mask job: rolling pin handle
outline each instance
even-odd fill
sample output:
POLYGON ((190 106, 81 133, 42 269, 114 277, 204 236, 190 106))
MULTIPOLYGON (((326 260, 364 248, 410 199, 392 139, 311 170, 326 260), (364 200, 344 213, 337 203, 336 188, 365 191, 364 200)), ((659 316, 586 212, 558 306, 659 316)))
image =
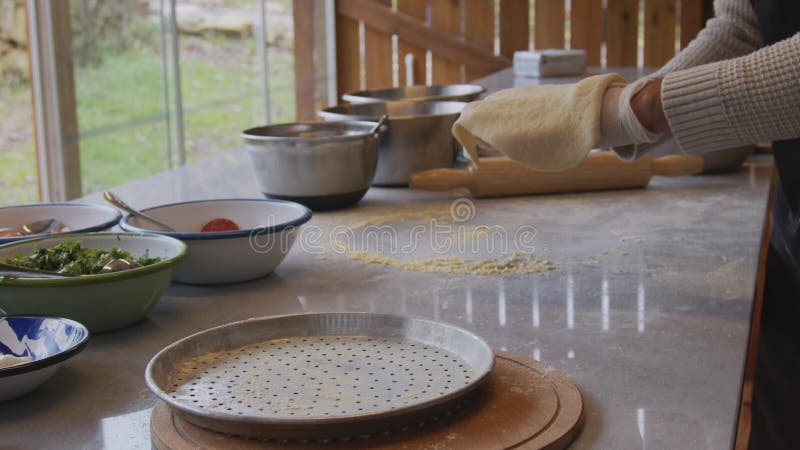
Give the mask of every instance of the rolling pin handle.
POLYGON ((415 173, 411 175, 410 186, 412 189, 416 189, 432 191, 444 191, 459 188, 469 188, 471 183, 471 174, 465 170, 451 169, 433 169, 415 173))
POLYGON ((672 176, 679 176, 697 174, 701 173, 704 168, 704 162, 702 158, 697 156, 673 155, 669 155, 652 160, 653 175, 672 176))

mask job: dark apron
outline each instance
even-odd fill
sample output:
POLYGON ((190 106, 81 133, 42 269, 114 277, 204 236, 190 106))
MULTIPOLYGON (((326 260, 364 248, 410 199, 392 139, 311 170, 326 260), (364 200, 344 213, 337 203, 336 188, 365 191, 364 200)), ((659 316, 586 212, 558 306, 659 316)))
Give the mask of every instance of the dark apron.
MULTIPOLYGON (((777 188, 773 216, 773 232, 767 261, 765 287, 754 384, 750 450, 775 449, 800 449, 800 337, 800 253, 800 139, 773 142, 773 154, 780 178, 777 188)), ((792 36, 800 30, 800 0, 751 0, 766 46, 792 36)))

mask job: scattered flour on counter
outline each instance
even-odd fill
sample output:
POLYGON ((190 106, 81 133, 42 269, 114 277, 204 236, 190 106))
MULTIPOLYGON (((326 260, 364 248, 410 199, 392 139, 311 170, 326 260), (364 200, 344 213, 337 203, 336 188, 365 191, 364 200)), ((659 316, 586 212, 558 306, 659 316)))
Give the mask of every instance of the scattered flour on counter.
POLYGON ((635 242, 641 242, 642 238, 639 236, 626 234, 623 230, 609 230, 622 242, 626 242, 630 241, 635 242))
MULTIPOLYGON (((515 252, 479 259, 471 259, 455 256, 446 256, 430 258, 405 260, 393 257, 380 252, 352 248, 337 240, 334 244, 337 251, 343 253, 353 260, 366 263, 393 267, 408 271, 465 275, 506 275, 540 273, 546 273, 554 270, 556 266, 553 262, 539 258, 529 253, 515 252)), ((425 209, 417 211, 393 213, 374 217, 354 224, 349 227, 353 231, 376 225, 384 224, 388 222, 422 218, 432 220, 452 221, 451 211, 438 209, 425 209)), ((451 236, 457 245, 488 238, 492 227, 488 225, 461 225, 454 228, 451 236)))
POLYGON ((555 269, 556 265, 550 261, 539 259, 530 254, 514 253, 495 258, 489 258, 481 260, 470 260, 466 258, 452 257, 445 257, 406 261, 389 257, 381 253, 364 251, 356 251, 349 253, 351 259, 371 264, 377 264, 395 267, 409 271, 470 275, 501 275, 543 273, 549 272, 555 269))
MULTIPOLYGON (((315 260, 324 261, 337 254, 362 263, 387 266, 407 271, 461 275, 482 275, 486 276, 501 275, 545 274, 564 266, 576 264, 597 263, 611 257, 627 256, 628 252, 623 249, 628 244, 642 242, 642 237, 628 234, 623 230, 613 230, 608 230, 619 240, 617 245, 598 254, 559 260, 552 260, 542 257, 550 253, 546 251, 526 252, 497 252, 489 251, 473 258, 468 258, 458 255, 416 258, 414 254, 407 254, 408 258, 400 258, 393 254, 355 246, 336 236, 331 240, 332 250, 316 256, 315 260)), ((352 231, 361 230, 376 226, 382 227, 391 222, 399 222, 418 219, 454 225, 448 237, 458 248, 466 248, 476 243, 493 239, 492 233, 496 231, 497 225, 454 223, 450 210, 441 208, 423 208, 415 211, 389 212, 357 221, 345 228, 352 231)))
POLYGON ((729 276, 738 277, 743 270, 743 266, 745 261, 745 257, 741 257, 736 259, 730 262, 726 256, 720 257, 725 264, 710 272, 706 276, 709 278, 713 278, 724 277, 729 276))
POLYGON ((367 226, 380 224, 393 221, 399 221, 417 218, 440 219, 450 218, 449 210, 427 208, 416 211, 409 211, 375 216, 349 226, 350 229, 355 230, 366 228, 367 226))

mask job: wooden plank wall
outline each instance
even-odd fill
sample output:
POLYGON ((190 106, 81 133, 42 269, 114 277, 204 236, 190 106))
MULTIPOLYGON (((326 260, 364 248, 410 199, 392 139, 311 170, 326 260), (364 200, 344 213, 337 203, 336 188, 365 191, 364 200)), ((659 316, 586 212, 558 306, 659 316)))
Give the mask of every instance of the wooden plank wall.
MULTIPOLYGON (((371 68, 365 72, 367 86, 391 86, 393 83, 393 60, 392 37, 390 34, 375 30, 370 25, 365 23, 364 26, 364 43, 365 67, 371 68)), ((370 0, 376 3, 389 7, 391 6, 391 0, 370 0)))
POLYGON ((392 0, 368 0, 384 9, 367 8, 367 12, 355 11, 354 0, 337 0, 337 72, 340 93, 353 89, 387 87, 406 84, 405 54, 414 54, 414 84, 462 82, 486 75, 490 69, 475 62, 492 55, 497 57, 493 64, 509 65, 514 51, 532 48, 581 48, 586 50, 589 66, 660 66, 670 59, 678 49, 686 46, 703 26, 711 13, 711 0, 644 0, 644 9, 640 11, 640 0, 608 0, 606 9, 600 0, 570 0, 570 10, 565 0, 396 0, 392 11, 392 0), (426 27, 435 33, 446 33, 444 41, 428 44, 414 38, 414 28, 426 27), (392 56, 392 34, 398 35, 397 54, 392 56), (466 52, 475 58, 453 59, 453 54, 466 52), (359 21, 363 22, 363 31, 359 32, 359 21), (426 57, 429 51, 431 55, 430 62, 426 57))
MULTIPOLYGON (((296 112, 298 120, 311 120, 315 117, 316 107, 314 99, 315 94, 314 73, 314 39, 310 38, 295 40, 295 82, 296 112)), ((294 32, 302 36, 311 36, 314 30, 313 16, 314 0, 294 0, 293 5, 295 11, 294 18, 294 32)))
POLYGON ((534 40, 533 44, 535 49, 558 48, 564 48, 565 40, 565 5, 563 0, 535 1, 534 16, 534 40))
POLYGON ((639 0, 608 0, 606 27, 606 63, 608 67, 625 66, 637 66, 639 19, 638 21, 639 0))
POLYGON ((601 54, 603 26, 603 19, 602 2, 594 0, 572 0, 570 28, 570 44, 571 48, 585 49, 587 53, 587 64, 590 66, 601 66, 601 54))
POLYGON ((361 89, 361 68, 360 45, 359 22, 338 13, 335 20, 336 30, 337 66, 336 70, 337 76, 337 87, 340 94, 345 92, 357 90, 361 89))
MULTIPOLYGON (((412 45, 401 39, 398 40, 399 82, 402 86, 406 84, 406 77, 409 69, 406 65, 406 60, 405 55, 412 54, 414 58, 411 72, 413 75, 414 84, 426 84, 426 66, 427 50, 423 48, 412 45)), ((397 9, 399 13, 403 13, 420 20, 426 21, 427 0, 398 0, 397 5, 397 9)), ((366 67, 370 67, 369 60, 366 67)))
MULTIPOLYGON (((461 23, 460 0, 435 0, 430 3, 431 13, 431 26, 457 36, 461 36, 461 23)), ((462 76, 462 65, 451 62, 434 54, 432 57, 432 83, 437 84, 459 82, 463 81, 462 76)))
POLYGON ((528 0, 500 0, 499 11, 499 27, 500 49, 500 54, 512 59, 514 51, 523 50, 528 50, 530 45, 530 25, 529 21, 530 9, 528 0))
POLYGON ((647 0, 645 4, 644 19, 644 67, 658 67, 667 62, 675 53, 676 17, 676 8, 674 0, 647 0))
MULTIPOLYGON (((485 50, 493 51, 494 43, 494 23, 495 13, 493 0, 469 0, 464 3, 464 38, 470 43, 485 50)), ((465 76, 467 80, 479 78, 489 74, 484 71, 477 70, 467 67, 465 76)))

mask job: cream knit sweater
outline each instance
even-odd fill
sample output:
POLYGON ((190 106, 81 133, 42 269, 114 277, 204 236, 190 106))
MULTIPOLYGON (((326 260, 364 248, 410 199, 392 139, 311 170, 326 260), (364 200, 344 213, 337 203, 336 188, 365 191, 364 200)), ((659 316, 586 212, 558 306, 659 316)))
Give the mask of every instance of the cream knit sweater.
POLYGON ((689 45, 662 68, 655 76, 663 76, 661 95, 664 111, 676 141, 685 153, 699 153, 761 142, 800 137, 800 33, 773 45, 764 47, 754 10, 748 0, 715 0, 715 16, 689 45))

